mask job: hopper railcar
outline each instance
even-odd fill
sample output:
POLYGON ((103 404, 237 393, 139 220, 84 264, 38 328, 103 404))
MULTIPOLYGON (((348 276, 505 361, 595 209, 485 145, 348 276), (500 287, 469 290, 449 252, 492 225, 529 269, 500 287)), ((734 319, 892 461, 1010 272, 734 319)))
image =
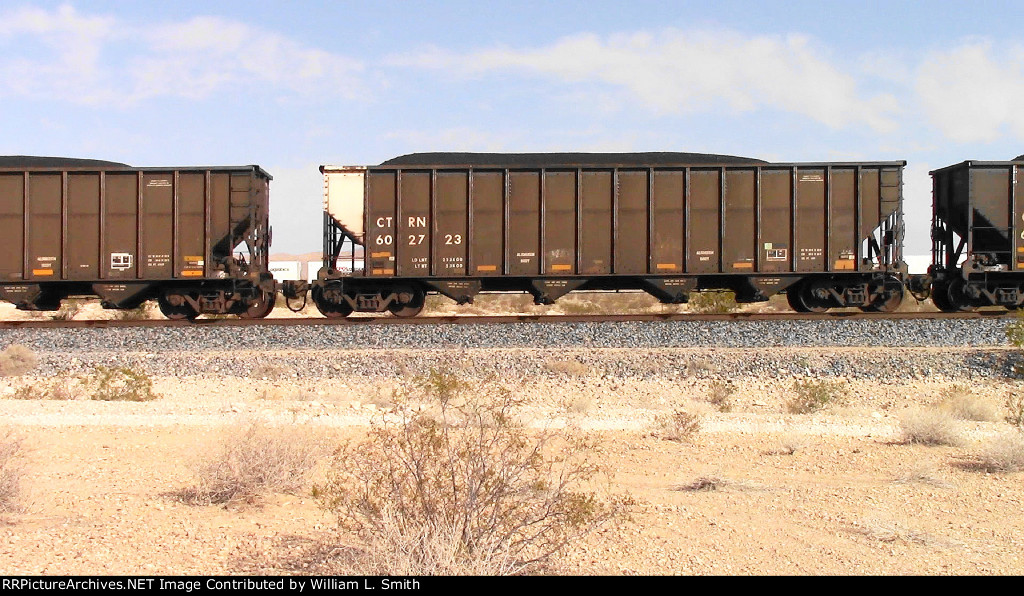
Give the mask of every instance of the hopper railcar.
POLYGON ((1002 306, 1012 310, 1020 308, 1024 302, 1024 183, 1020 178, 1024 170, 1024 154, 1011 161, 967 161, 930 172, 933 183, 932 238, 932 263, 925 279, 910 279, 912 289, 930 291, 933 303, 941 310, 949 312, 966 311, 988 306, 1002 306))
POLYGON ((269 175, 258 166, 166 168, 140 168, 118 163, 89 160, 14 156, 0 159, 0 297, 26 310, 56 310, 63 299, 73 296, 99 296, 105 308, 130 309, 154 298, 169 319, 192 318, 204 313, 264 317, 272 310, 277 286, 268 268, 269 234, 269 175))
POLYGON ((411 154, 374 166, 346 167, 324 166, 324 262, 311 291, 316 306, 327 317, 343 317, 354 311, 390 312, 398 316, 415 316, 422 309, 426 293, 440 293, 459 303, 470 303, 479 292, 510 291, 531 293, 537 303, 551 303, 572 290, 644 290, 665 303, 685 303, 692 291, 733 290, 738 302, 762 301, 783 291, 793 309, 809 313, 853 305, 867 311, 894 311, 902 300, 906 266, 902 260, 902 162, 824 163, 771 163, 729 156, 671 153, 605 154, 459 154, 411 154), (363 270, 342 274, 339 259, 345 246, 363 248, 365 263, 363 270))

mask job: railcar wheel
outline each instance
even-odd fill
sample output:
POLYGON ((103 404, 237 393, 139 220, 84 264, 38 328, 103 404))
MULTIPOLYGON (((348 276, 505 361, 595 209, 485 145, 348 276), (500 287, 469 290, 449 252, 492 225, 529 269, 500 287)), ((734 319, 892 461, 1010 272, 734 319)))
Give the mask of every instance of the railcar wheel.
POLYGON ((814 288, 812 283, 805 283, 800 286, 795 297, 799 302, 803 309, 798 312, 819 313, 824 313, 830 308, 831 304, 826 300, 815 297, 813 292, 814 288))
POLYGON ((342 318, 346 317, 353 312, 352 307, 344 300, 340 303, 336 303, 328 301, 324 298, 322 288, 318 286, 314 286, 311 292, 315 304, 318 310, 327 318, 342 318))
POLYGON ((887 277, 884 282, 883 289, 883 293, 871 303, 861 307, 861 310, 868 312, 882 312, 889 313, 894 312, 898 309, 902 302, 904 294, 904 287, 902 283, 898 278, 892 277, 887 277))
POLYGON ((388 307, 389 311, 396 317, 405 318, 415 317, 423 310, 425 303, 425 294, 421 289, 403 288, 397 292, 400 301, 392 302, 388 307))
POLYGON ((173 320, 193 320, 197 318, 199 314, 185 298, 180 294, 175 294, 165 293, 158 296, 158 304, 160 312, 167 318, 173 320))
POLYGON ((967 312, 975 310, 975 306, 969 303, 967 298, 964 294, 964 281, 961 279, 955 279, 950 282, 946 293, 949 303, 953 310, 948 312, 967 312))
POLYGON ((797 312, 805 313, 806 312, 810 312, 803 304, 799 297, 801 284, 798 283, 788 288, 786 292, 787 301, 791 309, 797 312))
POLYGON ((264 318, 270 314, 274 308, 276 300, 276 293, 271 293, 261 292, 260 297, 253 301, 249 305, 241 315, 242 318, 256 319, 257 318, 264 318))
POLYGON ((940 311, 947 312, 956 312, 957 310, 950 302, 947 294, 948 290, 947 284, 940 284, 936 283, 932 285, 931 292, 931 299, 933 303, 940 311))

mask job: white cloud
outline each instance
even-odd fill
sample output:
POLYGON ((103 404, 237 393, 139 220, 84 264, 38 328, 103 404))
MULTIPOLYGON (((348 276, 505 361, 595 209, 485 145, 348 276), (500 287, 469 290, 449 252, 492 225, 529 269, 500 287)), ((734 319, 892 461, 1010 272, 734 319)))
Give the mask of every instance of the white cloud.
POLYGON ((916 87, 918 97, 933 125, 951 139, 958 142, 991 142, 1009 133, 1017 139, 1024 139, 1024 47, 1018 45, 1008 49, 999 56, 994 56, 991 41, 971 41, 949 51, 936 52, 928 56, 918 69, 916 87))
POLYGON ((80 15, 72 6, 63 6, 51 12, 33 8, 0 14, 0 80, 4 80, 0 95, 54 99, 89 104, 131 104, 150 98, 169 96, 199 99, 218 93, 269 93, 284 97, 354 97, 360 90, 361 63, 351 58, 308 47, 279 34, 242 23, 215 17, 199 17, 183 22, 134 24, 111 17, 80 15))
POLYGON ((86 101, 100 90, 101 69, 100 58, 103 45, 113 34, 115 23, 111 18, 79 15, 72 6, 63 6, 52 12, 34 8, 23 8, 0 16, 0 49, 6 41, 24 42, 27 38, 34 53, 31 58, 20 43, 3 49, 0 60, 0 78, 3 82, 0 95, 16 95, 33 97, 66 96, 86 101))
POLYGON ((747 36, 731 31, 682 31, 668 28, 658 33, 619 34, 603 38, 593 34, 582 34, 563 38, 552 45, 531 49, 489 49, 459 55, 434 48, 417 54, 391 57, 391 64, 447 69, 455 73, 477 75, 506 70, 541 75, 566 83, 597 83, 622 90, 645 107, 657 113, 684 113, 701 111, 722 105, 739 112, 770 108, 804 115, 835 129, 851 126, 866 126, 883 133, 896 128, 892 116, 897 110, 897 100, 889 93, 864 97, 854 77, 824 59, 826 52, 805 36, 747 36))
POLYGON ((178 94, 188 97, 205 97, 219 89, 247 83, 267 84, 274 89, 302 95, 313 94, 353 97, 359 89, 354 77, 363 67, 358 61, 301 45, 284 36, 216 17, 197 17, 186 22, 163 25, 152 29, 146 35, 149 52, 135 60, 131 69, 136 85, 133 96, 137 98, 178 94))

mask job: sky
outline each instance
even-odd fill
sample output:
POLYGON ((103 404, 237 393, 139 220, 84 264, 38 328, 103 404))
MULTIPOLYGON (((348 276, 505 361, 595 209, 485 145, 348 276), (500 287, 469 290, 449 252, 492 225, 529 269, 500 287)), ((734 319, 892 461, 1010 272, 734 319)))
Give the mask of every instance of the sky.
POLYGON ((1024 3, 1005 1, 739 1, 520 2, 314 1, 24 2, 5 0, 0 3, 0 154, 82 157, 125 162, 135 166, 260 165, 275 177, 271 187, 275 253, 317 252, 321 245, 321 164, 368 165, 417 151, 678 151, 720 153, 787 162, 904 160, 905 254, 927 254, 930 249, 930 170, 969 160, 1006 161, 1024 153, 1024 3))

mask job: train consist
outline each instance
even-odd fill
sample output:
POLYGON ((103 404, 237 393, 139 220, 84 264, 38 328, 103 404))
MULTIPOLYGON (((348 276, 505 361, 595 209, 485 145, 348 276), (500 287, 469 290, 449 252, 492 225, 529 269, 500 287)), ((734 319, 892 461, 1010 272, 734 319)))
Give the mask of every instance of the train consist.
POLYGON ((169 318, 193 318, 203 313, 266 317, 279 289, 291 300, 310 296, 325 317, 344 317, 353 312, 387 312, 403 318, 418 315, 431 292, 468 304, 480 292, 529 292, 539 304, 549 304, 573 290, 643 290, 665 303, 684 303, 694 291, 731 290, 739 302, 756 302, 783 292, 794 311, 821 312, 841 306, 886 313, 899 307, 906 287, 948 312, 992 305, 1015 309, 1024 303, 1024 191, 1017 182, 1024 156, 1008 162, 968 162, 933 171, 933 262, 926 276, 909 276, 902 255, 902 179, 905 162, 770 163, 732 156, 680 153, 585 154, 510 154, 430 153, 403 156, 376 166, 324 166, 323 265, 313 282, 276 282, 269 269, 269 175, 259 167, 135 168, 119 163, 49 158, 0 158, 0 297, 24 309, 51 310, 68 296, 95 295, 109 308, 131 308, 153 298, 169 318), (356 246, 363 251, 364 267, 355 267, 356 246))

